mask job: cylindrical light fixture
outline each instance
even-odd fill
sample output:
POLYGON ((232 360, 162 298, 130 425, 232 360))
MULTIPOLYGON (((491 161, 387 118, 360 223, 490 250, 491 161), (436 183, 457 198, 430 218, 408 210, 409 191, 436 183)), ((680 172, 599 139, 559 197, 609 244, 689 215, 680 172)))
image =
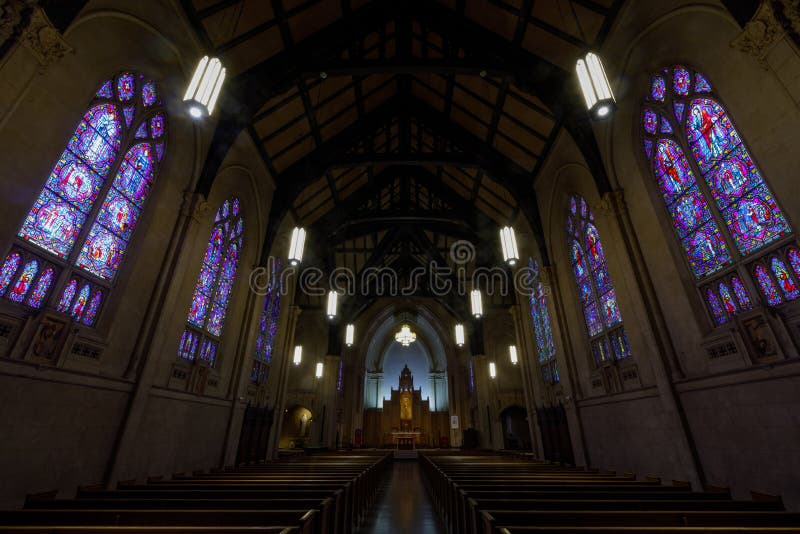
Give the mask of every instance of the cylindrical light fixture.
POLYGON ((335 318, 337 313, 337 305, 338 295, 335 291, 331 290, 328 294, 327 307, 327 314, 329 319, 335 318))
POLYGON ((464 325, 459 323, 455 325, 455 339, 457 346, 462 347, 465 343, 465 336, 464 325))
POLYGON ((289 265, 295 266, 302 262, 306 232, 303 228, 296 227, 293 229, 288 256, 289 265))
POLYGON ((302 346, 300 345, 296 345, 294 349, 293 361, 294 365, 298 365, 301 363, 302 359, 302 346))
POLYGON ((204 56, 199 62, 185 94, 184 101, 189 103, 189 112, 193 119, 211 115, 213 111, 226 75, 226 70, 218 58, 211 58, 204 56))
POLYGON ((354 343, 354 324, 347 324, 346 328, 345 341, 346 346, 351 347, 354 343))
POLYGON ((509 354, 511 363, 515 365, 518 363, 518 358, 517 349, 515 345, 509 345, 509 354))
POLYGON ((577 61, 576 68, 577 74, 589 113, 595 119, 607 118, 616 107, 615 100, 600 58, 592 52, 588 52, 585 57, 577 61))
POLYGON ((500 235, 503 258, 510 266, 514 266, 519 259, 519 254, 514 229, 508 226, 504 226, 500 231, 500 235))
POLYGON ((491 379, 495 379, 497 374, 495 362, 489 362, 489 375, 491 379))
POLYGON ((477 289, 471 290, 471 308, 473 316, 477 319, 481 317, 483 313, 481 292, 477 289))
POLYGON ((317 362, 316 364, 315 375, 317 379, 318 379, 322 378, 323 374, 323 363, 321 362, 317 362))

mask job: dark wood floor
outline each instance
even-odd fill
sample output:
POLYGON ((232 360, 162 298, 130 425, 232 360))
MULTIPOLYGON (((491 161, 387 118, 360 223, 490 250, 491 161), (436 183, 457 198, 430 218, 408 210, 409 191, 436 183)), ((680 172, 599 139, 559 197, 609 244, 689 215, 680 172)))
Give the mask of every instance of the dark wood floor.
POLYGON ((373 508, 363 526, 359 529, 358 534, 439 534, 445 532, 438 520, 422 482, 418 461, 400 460, 395 461, 391 473, 386 477, 377 503, 373 508))

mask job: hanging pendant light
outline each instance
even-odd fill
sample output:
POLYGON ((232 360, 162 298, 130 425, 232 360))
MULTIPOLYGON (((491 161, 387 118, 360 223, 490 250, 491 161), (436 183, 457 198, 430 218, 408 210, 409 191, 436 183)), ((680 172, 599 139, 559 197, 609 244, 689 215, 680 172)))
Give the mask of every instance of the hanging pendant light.
POLYGON ((328 294, 327 305, 327 314, 328 318, 332 320, 336 317, 337 313, 337 307, 338 295, 335 291, 331 290, 328 294))
POLYGON ((302 346, 300 345, 296 345, 294 349, 293 360, 293 364, 296 366, 300 364, 302 360, 302 346))
POLYGON ((416 333, 413 332, 408 324, 403 324, 400 329, 395 335, 395 340, 403 346, 406 347, 412 343, 416 341, 416 333))
POLYGON ((477 289, 473 289, 471 293, 471 309, 473 316, 477 319, 481 317, 483 313, 481 292, 477 289))
POLYGON ((595 119, 601 119, 608 118, 616 107, 615 100, 600 58, 592 52, 588 52, 584 58, 578 60, 576 66, 577 74, 589 113, 595 119))
POLYGON ((519 259, 519 254, 514 229, 508 226, 504 226, 500 231, 500 235, 503 258, 510 266, 514 266, 519 259))
POLYGON ((296 266, 302 262, 306 232, 303 228, 295 227, 293 230, 290 245, 288 256, 289 265, 296 266))
POLYGON ((345 342, 346 346, 351 347, 354 343, 354 324, 347 324, 346 329, 345 342))
POLYGON ((515 345, 510 345, 509 348, 509 352, 510 360, 513 365, 517 365, 518 361, 518 358, 517 349, 515 345))
POLYGON ((318 379, 322 378, 323 374, 323 369, 324 367, 322 362, 317 362, 316 364, 315 375, 317 379, 318 379))
POLYGON ((489 362, 489 375, 491 379, 495 379, 497 375, 495 362, 489 362))
POLYGON ((465 333, 463 324, 455 324, 455 337, 456 343, 458 347, 462 347, 465 343, 465 333))
POLYGON ((189 112, 192 117, 197 119, 212 114, 226 74, 226 70, 218 58, 211 58, 204 56, 199 62, 185 94, 184 101, 189 103, 189 112))

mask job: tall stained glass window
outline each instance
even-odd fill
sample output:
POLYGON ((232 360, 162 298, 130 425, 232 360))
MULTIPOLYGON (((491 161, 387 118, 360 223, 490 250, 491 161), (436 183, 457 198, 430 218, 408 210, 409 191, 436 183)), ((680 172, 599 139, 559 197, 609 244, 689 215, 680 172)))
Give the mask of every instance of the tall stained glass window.
POLYGON ((264 305, 259 324, 259 332, 256 344, 251 380, 257 383, 261 383, 266 381, 276 339, 282 292, 280 276, 281 261, 278 257, 272 264, 270 271, 270 277, 267 285, 264 305))
POLYGON ((196 283, 188 315, 186 328, 182 336, 178 353, 179 357, 193 361, 198 359, 211 366, 215 364, 219 339, 222 333, 228 305, 242 248, 243 221, 238 198, 231 198, 224 201, 216 213, 210 238, 202 262, 200 274, 196 283))
POLYGON ((652 76, 642 112, 643 149, 691 271, 695 278, 710 315, 716 324, 726 323, 738 314, 753 309, 750 292, 758 286, 765 303, 775 305, 800 297, 800 292, 791 290, 796 284, 797 271, 789 268, 791 250, 773 250, 792 233, 792 229, 727 112, 703 74, 678 64, 652 76), (765 253, 770 256, 748 266, 742 263, 765 253), (773 287, 786 287, 784 291, 772 291, 773 287))
POLYGON ((598 230, 595 225, 594 217, 585 199, 577 195, 572 195, 569 199, 568 213, 566 218, 567 244, 574 278, 577 286, 585 323, 591 342, 592 352, 597 364, 630 357, 630 348, 617 302, 615 290, 608 270, 604 251, 598 230))
POLYGON ((546 297, 547 293, 544 284, 542 283, 538 264, 533 258, 529 258, 528 268, 530 273, 531 281, 530 307, 538 353, 538 360, 541 367, 543 377, 547 383, 555 383, 560 381, 555 354, 555 347, 546 297))
POLYGON ((121 263, 164 155, 166 138, 166 118, 155 83, 134 72, 122 72, 101 84, 53 168, 17 234, 18 241, 5 259, 0 276, 0 294, 12 301, 36 309, 48 303, 58 311, 71 315, 76 321, 86 325, 93 325, 121 263), (50 299, 53 287, 60 287, 61 295, 50 299))

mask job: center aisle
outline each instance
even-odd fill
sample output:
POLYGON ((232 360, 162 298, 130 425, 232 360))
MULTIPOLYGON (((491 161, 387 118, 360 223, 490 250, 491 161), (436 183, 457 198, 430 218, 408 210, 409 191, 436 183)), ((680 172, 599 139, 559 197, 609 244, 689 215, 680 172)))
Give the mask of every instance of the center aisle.
POLYGON ((380 489, 381 495, 357 534, 400 534, 404 533, 425 534, 439 534, 445 532, 436 515, 422 481, 418 461, 396 460, 380 489))

